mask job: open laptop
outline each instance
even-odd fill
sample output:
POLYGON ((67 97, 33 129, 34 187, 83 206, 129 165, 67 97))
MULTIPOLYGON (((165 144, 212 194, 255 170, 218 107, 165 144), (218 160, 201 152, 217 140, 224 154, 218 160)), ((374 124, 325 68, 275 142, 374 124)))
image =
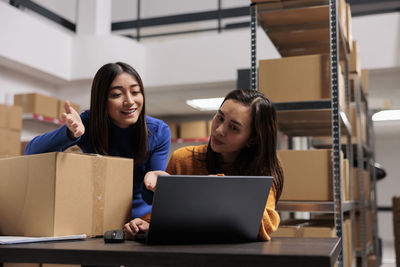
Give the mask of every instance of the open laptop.
POLYGON ((185 175, 158 176, 156 190, 154 194, 150 226, 145 238, 147 244, 199 243, 225 243, 255 241, 257 237, 262 217, 273 180, 272 176, 207 176, 185 175))

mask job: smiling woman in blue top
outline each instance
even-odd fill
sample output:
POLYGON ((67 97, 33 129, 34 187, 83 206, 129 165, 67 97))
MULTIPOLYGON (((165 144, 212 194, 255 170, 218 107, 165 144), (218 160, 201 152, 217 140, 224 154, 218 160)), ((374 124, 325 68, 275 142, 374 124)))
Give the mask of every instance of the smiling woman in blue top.
POLYGON ((141 77, 132 67, 125 63, 118 62, 104 65, 97 71, 92 84, 90 110, 85 111, 80 115, 73 109, 67 100, 65 106, 65 112, 62 116, 65 125, 56 130, 34 138, 27 146, 24 154, 33 154, 58 151, 63 151, 72 145, 78 145, 84 153, 90 153, 131 158, 135 159, 132 211, 133 218, 141 217, 151 211, 152 192, 146 189, 143 183, 143 178, 146 172, 154 170, 165 170, 170 146, 170 131, 167 125, 162 121, 145 115, 145 100, 144 89, 141 77))

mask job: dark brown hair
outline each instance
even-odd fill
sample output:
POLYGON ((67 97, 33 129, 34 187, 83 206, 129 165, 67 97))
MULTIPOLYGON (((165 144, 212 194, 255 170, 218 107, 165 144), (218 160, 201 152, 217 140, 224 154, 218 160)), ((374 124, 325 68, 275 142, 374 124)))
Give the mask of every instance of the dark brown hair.
POLYGON ((148 136, 148 132, 145 115, 145 100, 143 83, 141 77, 133 67, 125 63, 119 62, 115 63, 109 63, 102 66, 97 72, 93 80, 91 91, 90 118, 89 135, 94 152, 103 155, 108 155, 109 151, 109 126, 111 121, 107 110, 108 96, 111 85, 117 75, 124 73, 131 74, 138 82, 143 98, 143 104, 141 113, 135 125, 135 133, 132 137, 134 140, 134 146, 135 165, 144 161, 147 156, 148 136))
MULTIPOLYGON (((234 165, 237 169, 238 175, 253 175, 257 176, 270 175, 274 176, 274 184, 276 199, 278 201, 282 192, 284 180, 282 168, 276 154, 277 144, 277 117, 275 108, 269 99, 259 92, 255 90, 239 89, 230 92, 225 98, 222 104, 229 99, 234 100, 246 106, 250 106, 252 120, 251 125, 252 129, 251 136, 256 141, 249 147, 244 147, 239 154, 235 161, 234 165)), ((207 148, 206 160, 207 168, 209 173, 219 173, 221 170, 220 162, 218 159, 218 153, 212 150, 210 143, 207 148)))

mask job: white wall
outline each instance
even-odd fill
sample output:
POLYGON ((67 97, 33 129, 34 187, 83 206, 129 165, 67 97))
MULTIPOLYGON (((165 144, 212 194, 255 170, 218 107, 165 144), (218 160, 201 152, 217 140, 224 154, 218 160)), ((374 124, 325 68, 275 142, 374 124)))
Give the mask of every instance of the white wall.
POLYGON ((4 58, 18 63, 50 74, 63 79, 68 79, 71 70, 70 66, 72 58, 72 49, 73 34, 62 31, 52 25, 44 22, 34 17, 30 16, 11 6, 3 2, 0 2, 0 38, 0 58, 4 58))
MULTIPOLYGON (((170 38, 152 42, 148 41, 144 42, 148 55, 146 58, 146 68, 145 72, 148 86, 152 86, 206 83, 225 81, 236 81, 237 77, 237 69, 250 68, 250 31, 247 29, 239 29, 241 30, 229 31, 219 34, 215 32, 170 38)), ((259 28, 258 35, 258 58, 276 58, 280 56, 264 33, 259 28)))
MULTIPOLYGON (((375 158, 378 163, 382 164, 388 175, 377 183, 377 195, 378 205, 383 206, 392 206, 392 196, 400 196, 400 171, 399 167, 400 151, 400 121, 388 124, 387 122, 374 122, 375 136, 375 158)), ((394 238, 393 233, 392 217, 390 212, 379 212, 379 233, 382 238, 387 241, 393 242, 394 238)))
POLYGON ((354 40, 358 41, 359 45, 360 61, 362 68, 370 69, 391 68, 400 66, 400 13, 398 12, 393 13, 374 15, 357 17, 352 19, 352 34, 354 40))

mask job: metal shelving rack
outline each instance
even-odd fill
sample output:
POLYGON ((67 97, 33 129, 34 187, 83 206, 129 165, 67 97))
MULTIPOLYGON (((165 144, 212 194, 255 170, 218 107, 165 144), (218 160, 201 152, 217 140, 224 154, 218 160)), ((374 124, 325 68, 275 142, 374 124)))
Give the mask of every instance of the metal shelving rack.
MULTIPOLYGON (((352 132, 350 124, 346 116, 339 106, 338 74, 339 70, 339 54, 344 61, 345 73, 346 108, 348 111, 350 95, 348 68, 349 50, 346 45, 342 29, 345 25, 340 25, 338 18, 337 0, 322 1, 318 0, 311 0, 307 1, 287 1, 286 7, 281 7, 279 3, 267 4, 272 10, 287 9, 317 5, 329 5, 329 24, 307 25, 307 30, 324 32, 324 27, 328 26, 329 32, 329 43, 327 44, 322 41, 313 41, 320 47, 313 47, 308 44, 301 44, 306 48, 302 53, 307 54, 330 53, 331 99, 319 101, 280 103, 275 103, 280 121, 279 129, 290 136, 303 136, 310 135, 310 131, 304 131, 301 124, 292 123, 291 118, 293 111, 310 120, 306 128, 312 129, 313 116, 317 116, 316 122, 330 121, 330 125, 323 127, 329 131, 319 132, 315 135, 332 135, 333 163, 333 186, 334 198, 333 202, 280 201, 277 208, 282 211, 300 211, 333 213, 336 232, 337 237, 343 237, 343 213, 350 210, 350 216, 354 218, 354 212, 357 206, 365 213, 365 198, 362 190, 360 203, 342 201, 341 188, 342 177, 340 173, 341 127, 345 129, 347 140, 346 151, 349 162, 353 164, 353 157, 352 132), (285 124, 286 117, 291 123, 285 124)), ((260 12, 259 8, 266 10, 262 3, 253 3, 250 8, 251 20, 250 26, 251 30, 251 58, 250 81, 251 89, 257 90, 257 71, 256 46, 256 35, 258 16, 260 12)), ((278 37, 272 33, 263 25, 264 29, 282 56, 292 56, 297 54, 296 46, 292 44, 277 45, 275 41, 278 37)), ((357 254, 361 256, 362 266, 366 266, 368 249, 365 243, 365 214, 361 219, 361 240, 363 247, 357 254)), ((357 156, 358 166, 362 166, 363 159, 361 154, 368 149, 357 139, 357 156)), ((343 266, 343 241, 342 248, 338 260, 339 266, 343 266)), ((364 188, 360 174, 358 178, 359 188, 364 188)), ((360 140, 360 125, 357 125, 357 136, 360 140)), ((358 96, 357 112, 359 116, 359 106, 360 96, 358 96)), ((285 31, 285 27, 277 30, 285 31)), ((353 233, 355 228, 353 223, 353 233)))

